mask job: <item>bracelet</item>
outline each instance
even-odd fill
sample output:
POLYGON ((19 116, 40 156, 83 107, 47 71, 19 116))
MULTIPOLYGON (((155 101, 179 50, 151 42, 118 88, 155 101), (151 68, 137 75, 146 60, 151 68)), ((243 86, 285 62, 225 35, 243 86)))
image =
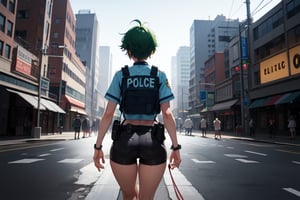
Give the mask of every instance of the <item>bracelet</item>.
POLYGON ((99 146, 101 147, 97 147, 95 143, 94 145, 94 149, 97 150, 102 150, 102 145, 99 146))
POLYGON ((182 146, 179 144, 178 144, 175 148, 172 144, 170 149, 172 149, 174 151, 180 150, 182 146))

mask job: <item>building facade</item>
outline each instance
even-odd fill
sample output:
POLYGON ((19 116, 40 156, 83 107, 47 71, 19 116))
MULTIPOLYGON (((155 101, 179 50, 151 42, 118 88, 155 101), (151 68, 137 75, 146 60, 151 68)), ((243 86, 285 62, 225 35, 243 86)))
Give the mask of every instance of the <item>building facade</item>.
POLYGON ((176 72, 177 76, 176 77, 177 81, 176 94, 177 108, 177 112, 176 116, 180 117, 183 121, 185 120, 188 110, 188 103, 189 95, 188 88, 189 90, 190 70, 190 48, 186 46, 183 46, 178 49, 176 56, 176 72))
POLYGON ((63 48, 57 48, 52 54, 58 55, 49 57, 49 62, 50 92, 56 95, 57 99, 61 108, 65 110, 66 114, 59 116, 59 125, 63 126, 64 131, 68 131, 72 130, 72 121, 76 115, 87 116, 85 109, 85 98, 86 68, 76 51, 75 43, 76 37, 76 20, 71 6, 69 0, 53 0, 52 27, 51 25, 50 44, 52 46, 63 46, 63 48))
POLYGON ((98 39, 98 22, 96 14, 91 12, 90 10, 80 10, 76 15, 76 50, 81 60, 85 63, 86 67, 86 86, 85 88, 86 92, 85 99, 86 111, 89 117, 92 119, 96 118, 98 112, 97 107, 98 97, 96 92, 97 90, 96 86, 97 86, 99 79, 99 73, 95 72, 99 70, 99 62, 98 39))
POLYGON ((238 30, 239 24, 238 20, 234 20, 226 19, 224 16, 220 15, 213 20, 195 20, 190 30, 190 47, 191 51, 190 56, 191 56, 190 67, 190 74, 189 91, 190 95, 189 100, 189 115, 198 114, 203 108, 200 99, 200 90, 202 89, 202 85, 199 84, 204 82, 204 74, 205 62, 212 56, 216 53, 223 52, 229 45, 230 39, 234 36, 238 34, 238 30))
POLYGON ((1 116, 3 127, 1 135, 6 136, 35 136, 39 137, 41 132, 44 134, 56 132, 57 113, 66 113, 57 105, 56 98, 49 93, 48 62, 48 56, 46 50, 49 50, 49 40, 53 0, 48 0, 42 1, 34 0, 31 5, 23 1, 1 1, 1 16, 4 20, 3 29, 0 35, 2 53, 1 58, 1 78, 0 91, 5 109, 1 111, 1 116))
POLYGON ((268 122, 270 119, 275 120, 275 126, 278 134, 287 132, 287 120, 292 116, 296 118, 298 124, 300 124, 300 108, 299 104, 300 100, 300 54, 300 23, 299 19, 300 15, 300 2, 297 0, 284 0, 254 23, 250 26, 251 40, 251 68, 249 76, 249 95, 252 103, 248 107, 251 117, 255 120, 258 130, 264 131, 268 131, 268 122))

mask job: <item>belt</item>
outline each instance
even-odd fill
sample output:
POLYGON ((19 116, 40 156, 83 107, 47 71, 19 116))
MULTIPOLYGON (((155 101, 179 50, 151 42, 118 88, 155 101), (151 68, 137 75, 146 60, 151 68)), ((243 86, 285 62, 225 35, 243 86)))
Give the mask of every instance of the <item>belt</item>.
POLYGON ((128 133, 139 132, 148 132, 148 131, 153 129, 153 126, 136 125, 135 125, 128 124, 126 125, 121 125, 121 130, 123 131, 127 131, 128 133))

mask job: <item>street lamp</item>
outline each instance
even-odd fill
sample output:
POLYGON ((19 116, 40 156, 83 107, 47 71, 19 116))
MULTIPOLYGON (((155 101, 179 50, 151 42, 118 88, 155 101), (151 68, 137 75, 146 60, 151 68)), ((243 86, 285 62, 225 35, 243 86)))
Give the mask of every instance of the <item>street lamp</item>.
MULTIPOLYGON (((43 60, 44 56, 51 57, 63 58, 65 56, 55 55, 51 55, 47 54, 48 52, 48 48, 43 48, 41 51, 41 56, 42 62, 41 60, 39 69, 38 78, 38 90, 37 113, 37 122, 36 126, 34 130, 34 137, 36 138, 40 138, 41 134, 40 117, 40 113, 41 95, 41 90, 42 74, 42 65, 44 64, 43 60)), ((66 48, 66 46, 62 45, 58 45, 57 48, 66 48)), ((48 64, 48 59, 47 62, 48 64)))

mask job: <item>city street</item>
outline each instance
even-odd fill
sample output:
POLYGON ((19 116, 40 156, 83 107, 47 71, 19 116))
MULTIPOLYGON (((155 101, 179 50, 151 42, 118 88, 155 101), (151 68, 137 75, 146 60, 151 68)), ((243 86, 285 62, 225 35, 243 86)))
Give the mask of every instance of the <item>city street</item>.
POLYGON ((227 200, 236 199, 250 200, 257 199, 263 200, 268 199, 299 199, 300 183, 300 175, 298 172, 300 165, 300 148, 298 147, 266 143, 261 143, 228 139, 216 140, 209 138, 183 136, 180 139, 184 145, 182 152, 183 161, 180 170, 193 185, 202 195, 206 199, 212 200, 217 199, 227 200), (288 191, 298 190, 298 196, 288 191))
MULTIPOLYGON (((190 137, 183 134, 178 134, 179 140, 183 147, 181 152, 182 162, 175 179, 186 200, 190 198, 185 185, 191 184, 203 199, 211 200, 220 199, 224 200, 241 199, 280 199, 291 200, 300 198, 300 174, 295 172, 300 168, 300 147, 295 145, 287 145, 249 141, 225 136, 220 140, 215 140, 212 134, 208 134, 207 138, 202 137, 198 134, 190 137), (178 178, 178 174, 185 178, 188 184, 178 178)), ((98 194, 92 189, 101 190, 101 197, 116 195, 115 200, 119 195, 118 188, 110 171, 108 159, 107 160, 105 170, 99 173, 94 167, 92 161, 94 137, 77 140, 71 138, 67 140, 30 140, 20 144, 1 146, 0 150, 1 190, 1 199, 29 199, 33 200, 38 199, 48 200, 65 199, 94 199, 93 195, 98 194), (93 188, 99 180, 106 180, 106 175, 110 181, 103 184, 111 184, 109 189, 93 188), (112 193, 112 185, 115 190, 115 194, 112 193)), ((106 135, 104 146, 104 151, 108 158, 108 154, 110 143, 110 135, 106 135)), ((168 191, 172 198, 172 187, 168 186, 168 191)), ((170 141, 166 139, 166 146, 169 147, 170 141)))

